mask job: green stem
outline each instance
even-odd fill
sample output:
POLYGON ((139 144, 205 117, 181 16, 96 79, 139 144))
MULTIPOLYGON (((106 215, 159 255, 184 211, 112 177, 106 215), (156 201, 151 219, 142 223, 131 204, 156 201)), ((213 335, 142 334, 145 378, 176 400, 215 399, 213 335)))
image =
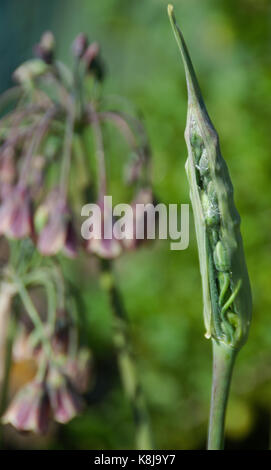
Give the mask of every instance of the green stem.
POLYGON ((223 450, 224 446, 224 437, 225 417, 227 404, 233 368, 237 352, 237 351, 232 348, 221 343, 219 343, 213 340, 213 371, 212 388, 211 405, 209 425, 208 450, 223 450))
POLYGON ((22 282, 21 283, 17 278, 16 282, 19 296, 20 295, 23 304, 32 321, 36 331, 39 337, 43 344, 47 357, 50 357, 51 353, 51 348, 49 340, 46 335, 44 329, 44 325, 33 303, 31 298, 22 282))
POLYGON ((69 177, 71 163, 72 151, 73 133, 74 129, 75 113, 73 101, 71 101, 66 123, 66 128, 65 132, 64 145, 62 163, 60 179, 60 187, 62 196, 67 196, 69 177))
POLYGON ((135 359, 131 349, 130 339, 128 333, 128 322, 126 312, 119 292, 114 282, 114 278, 110 268, 110 264, 107 264, 107 268, 103 271, 102 284, 104 289, 108 292, 113 315, 113 341, 116 349, 119 369, 124 391, 131 405, 133 411, 136 437, 135 438, 137 450, 148 450, 152 449, 152 440, 149 420, 142 389, 137 373, 135 359))
POLYGON ((36 270, 38 271, 34 271, 29 275, 24 278, 25 284, 40 285, 44 287, 46 291, 47 295, 48 314, 47 318, 52 332, 54 331, 56 319, 57 301, 56 296, 56 292, 55 287, 53 282, 50 278, 46 273, 47 272, 40 270, 36 270))

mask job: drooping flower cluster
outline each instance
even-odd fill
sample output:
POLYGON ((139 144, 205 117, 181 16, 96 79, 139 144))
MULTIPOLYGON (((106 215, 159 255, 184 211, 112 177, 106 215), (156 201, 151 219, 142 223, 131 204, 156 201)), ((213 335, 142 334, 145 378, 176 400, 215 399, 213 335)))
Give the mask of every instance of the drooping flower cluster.
POLYGON ((150 195, 150 176, 149 172, 150 152, 143 126, 137 119, 121 112, 104 109, 104 100, 97 96, 97 83, 100 87, 106 75, 98 43, 89 43, 85 34, 79 34, 72 45, 74 64, 71 71, 55 57, 55 40, 51 32, 46 32, 34 48, 35 58, 23 63, 14 73, 14 78, 18 85, 15 89, 19 99, 10 105, 14 109, 3 115, 1 121, 4 131, 0 133, 0 178, 1 184, 0 225, 0 234, 15 240, 30 237, 42 255, 51 256, 61 253, 74 259, 80 247, 103 258, 114 258, 120 255, 122 251, 136 248, 137 242, 121 243, 112 236, 112 240, 106 240, 102 233, 101 240, 92 240, 85 244, 78 233, 78 219, 74 216, 80 212, 80 205, 95 201, 101 206, 103 222, 112 216, 102 202, 107 188, 107 175, 102 127, 108 121, 114 124, 126 140, 129 147, 129 166, 125 168, 126 180, 135 190, 134 203, 144 190, 150 195), (92 134, 95 143, 96 167, 96 177, 89 175, 84 182, 80 176, 80 171, 87 175, 89 171, 89 151, 85 150, 84 137, 86 133, 92 134), (94 201, 85 200, 85 189, 91 187, 97 195, 94 201), (76 196, 73 189, 77 185, 76 196))
POLYGON ((9 242, 10 258, 5 272, 1 273, 5 281, 14 285, 14 295, 18 296, 31 323, 31 331, 17 336, 13 348, 13 360, 23 360, 29 357, 36 359, 37 376, 18 391, 2 417, 3 422, 11 424, 20 431, 46 432, 51 419, 59 423, 66 423, 82 409, 82 396, 88 387, 90 351, 72 343, 70 332, 76 328, 67 324, 65 315, 60 314, 67 305, 67 286, 65 282, 65 273, 61 272, 58 256, 63 255, 75 259, 80 249, 107 260, 116 258, 124 252, 136 249, 142 241, 136 239, 135 220, 141 226, 146 215, 144 211, 136 212, 136 203, 146 204, 153 201, 150 179, 150 152, 144 128, 140 121, 124 112, 108 109, 102 93, 102 85, 105 78, 105 68, 97 42, 90 43, 84 34, 79 34, 72 45, 73 65, 71 69, 56 59, 55 40, 52 32, 46 32, 34 49, 35 57, 19 66, 13 75, 17 85, 6 93, 3 100, 9 106, 0 115, 0 234, 9 242), (128 163, 123 169, 123 182, 133 194, 131 205, 132 214, 129 238, 106 237, 105 233, 112 224, 113 216, 105 201, 109 180, 107 160, 108 151, 104 148, 103 129, 106 122, 112 123, 118 130, 128 145, 128 163), (101 211, 101 237, 83 240, 79 231, 81 209, 84 204, 95 202, 101 211), (39 286, 46 295, 47 312, 40 312, 33 301, 31 288, 39 286), (60 319, 64 320, 64 329, 58 326, 60 319))

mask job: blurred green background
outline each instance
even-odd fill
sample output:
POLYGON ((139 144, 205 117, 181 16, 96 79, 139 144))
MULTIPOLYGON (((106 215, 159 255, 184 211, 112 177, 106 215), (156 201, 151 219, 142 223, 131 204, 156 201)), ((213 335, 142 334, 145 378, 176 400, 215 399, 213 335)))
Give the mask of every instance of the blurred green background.
MULTIPOLYGON (((228 411, 226 435, 226 448, 264 449, 269 447, 271 424, 271 273, 270 265, 271 237, 271 5, 270 0, 174 0, 175 10, 190 50, 210 114, 220 135, 222 152, 228 164, 235 189, 235 200, 242 217, 242 230, 254 297, 254 313, 249 340, 237 359, 228 411)), ((153 184, 156 195, 165 203, 188 203, 189 199, 184 167, 186 151, 183 135, 186 117, 186 90, 183 70, 167 16, 165 0, 1 0, 0 9, 1 91, 10 86, 10 74, 20 62, 31 56, 31 48, 45 29, 51 29, 56 35, 59 55, 66 63, 71 61, 70 44, 77 33, 83 31, 92 39, 100 42, 108 70, 105 93, 124 95, 143 113, 153 152, 153 184)), ((211 344, 204 337, 201 297, 201 285, 191 211, 190 246, 186 251, 170 251, 168 241, 159 241, 119 260, 116 267, 118 279, 131 322, 133 344, 136 352, 139 372, 148 403, 156 445, 160 449, 200 449, 205 447, 211 380, 211 344)), ((83 449, 129 449, 133 444, 133 429, 131 412, 121 389, 111 342, 111 320, 107 302, 100 290, 94 276, 85 276, 80 284, 83 314, 87 322, 87 337, 95 358, 93 385, 88 398, 89 405, 85 414, 57 430, 50 439, 36 443, 25 440, 12 446, 83 449)), ((112 153, 124 148, 115 143, 112 153)))

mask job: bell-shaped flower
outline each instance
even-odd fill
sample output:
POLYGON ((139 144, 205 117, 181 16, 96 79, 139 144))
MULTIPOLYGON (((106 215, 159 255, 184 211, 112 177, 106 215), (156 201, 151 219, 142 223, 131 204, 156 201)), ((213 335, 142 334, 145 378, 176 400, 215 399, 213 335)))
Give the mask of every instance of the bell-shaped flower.
POLYGON ((61 197, 57 197, 54 203, 50 202, 45 209, 44 217, 48 221, 42 229, 39 235, 37 245, 38 249, 43 255, 50 256, 55 255, 61 251, 69 257, 75 257, 77 253, 77 243, 70 210, 65 200, 61 197))
POLYGON ((148 220, 148 210, 153 203, 153 195, 151 189, 145 188, 141 189, 131 204, 132 210, 132 217, 131 217, 129 230, 125 231, 130 235, 123 238, 122 242, 125 250, 134 250, 147 239, 147 223, 151 223, 148 220))
POLYGON ((104 200, 95 205, 95 209, 90 218, 86 222, 92 230, 89 230, 89 237, 86 243, 86 250, 91 253, 93 253, 104 259, 113 259, 117 257, 121 254, 122 248, 121 241, 115 237, 113 226, 114 220, 112 210, 105 197, 104 200))
POLYGON ((12 401, 4 415, 1 421, 5 424, 10 424, 20 431, 31 431, 35 433, 45 433, 48 428, 50 416, 50 407, 49 400, 44 383, 34 380, 22 388, 17 394, 12 401))
POLYGON ((57 367, 51 366, 48 373, 47 379, 47 383, 48 391, 50 399, 50 403, 54 416, 54 420, 60 423, 66 423, 75 417, 82 409, 83 401, 76 389, 71 382, 67 376, 60 370, 57 367))
POLYGON ((33 226, 32 205, 28 188, 23 185, 19 184, 13 188, 4 199, 0 207, 0 234, 3 234, 10 238, 19 239, 34 235, 33 234, 33 226))
POLYGON ((65 373, 69 378, 71 382, 75 385, 77 390, 81 393, 86 392, 89 383, 91 370, 91 355, 90 350, 84 347, 79 349, 75 358, 69 357, 66 362, 65 367, 65 373))

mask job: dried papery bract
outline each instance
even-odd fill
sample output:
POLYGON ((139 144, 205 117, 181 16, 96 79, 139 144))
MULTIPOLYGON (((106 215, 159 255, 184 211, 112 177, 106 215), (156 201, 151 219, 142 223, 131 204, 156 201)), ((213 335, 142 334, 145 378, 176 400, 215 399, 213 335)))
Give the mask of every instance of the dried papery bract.
POLYGON ((168 11, 171 23, 181 54, 185 69, 188 92, 188 109, 185 136, 188 149, 188 158, 186 164, 186 168, 190 189, 190 195, 193 208, 197 239, 203 290, 204 318, 207 338, 212 338, 214 355, 214 369, 212 399, 209 433, 209 449, 222 448, 223 444, 225 410, 233 365, 236 352, 246 341, 250 325, 252 306, 250 285, 246 266, 242 240, 240 233, 240 218, 234 204, 232 185, 226 164, 221 154, 218 137, 204 104, 198 83, 188 51, 181 32, 176 22, 172 6, 169 4, 168 11))

